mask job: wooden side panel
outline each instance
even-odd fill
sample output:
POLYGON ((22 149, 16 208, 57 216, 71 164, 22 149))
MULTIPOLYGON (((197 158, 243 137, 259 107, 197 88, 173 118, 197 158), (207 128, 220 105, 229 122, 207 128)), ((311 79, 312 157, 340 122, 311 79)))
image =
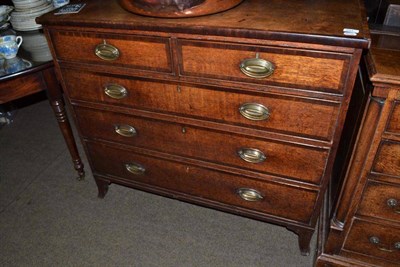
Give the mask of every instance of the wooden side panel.
POLYGON ((394 133, 400 135, 400 101, 398 100, 399 101, 394 101, 393 105, 393 109, 390 115, 390 117, 386 130, 388 132, 394 133))

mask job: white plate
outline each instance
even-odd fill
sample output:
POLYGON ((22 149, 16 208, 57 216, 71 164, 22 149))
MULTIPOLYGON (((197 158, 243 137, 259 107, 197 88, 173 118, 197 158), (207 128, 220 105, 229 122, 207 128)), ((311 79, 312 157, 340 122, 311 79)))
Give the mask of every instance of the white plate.
POLYGON ((16 1, 14 0, 13 2, 16 10, 19 11, 28 10, 31 8, 33 8, 47 4, 50 4, 45 0, 27 1, 16 1))
POLYGON ((46 5, 42 5, 35 8, 22 11, 19 11, 17 10, 11 13, 11 17, 17 18, 24 17, 30 17, 39 16, 45 13, 52 11, 54 8, 55 7, 51 4, 44 4, 46 5))
POLYGON ((37 26, 30 26, 22 27, 16 26, 18 27, 13 26, 14 29, 18 31, 28 31, 40 29, 42 28, 42 25, 38 24, 35 25, 37 26))

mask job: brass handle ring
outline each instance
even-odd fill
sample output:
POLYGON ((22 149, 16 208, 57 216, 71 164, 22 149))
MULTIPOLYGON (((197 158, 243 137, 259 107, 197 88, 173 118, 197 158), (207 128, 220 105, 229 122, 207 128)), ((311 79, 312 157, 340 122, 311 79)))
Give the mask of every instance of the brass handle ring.
POLYGON ((127 89, 122 86, 117 84, 109 83, 110 84, 106 84, 104 88, 104 93, 108 96, 114 99, 120 99, 125 98, 128 94, 127 89))
POLYGON ((135 175, 143 175, 145 173, 146 169, 141 165, 137 163, 126 163, 125 166, 126 170, 135 175))
POLYGON ((245 161, 251 163, 260 163, 265 161, 266 159, 266 158, 265 154, 261 151, 257 149, 253 148, 242 148, 237 151, 237 152, 240 158, 245 161))
POLYGON ((241 115, 247 119, 255 121, 267 120, 270 116, 270 112, 268 108, 261 104, 257 103, 245 103, 240 106, 239 111, 241 115))
POLYGON ((137 132, 135 128, 129 125, 115 125, 114 128, 115 132, 120 135, 124 137, 133 137, 137 135, 137 132))
POLYGON ((378 249, 385 252, 393 252, 393 250, 389 249, 379 246, 378 245, 378 249))
POLYGON ((241 71, 247 76, 258 79, 265 78, 273 74, 275 67, 273 63, 269 61, 259 58, 259 54, 257 52, 256 57, 257 58, 246 59, 241 62, 239 66, 241 71))
POLYGON ((240 188, 237 190, 237 194, 243 199, 251 202, 260 201, 264 199, 264 198, 261 194, 261 193, 254 189, 248 188, 240 188))
POLYGON ((95 55, 101 59, 104 60, 108 61, 112 61, 118 59, 120 55, 119 49, 114 46, 109 44, 108 45, 104 39, 102 44, 98 44, 95 49, 95 55))

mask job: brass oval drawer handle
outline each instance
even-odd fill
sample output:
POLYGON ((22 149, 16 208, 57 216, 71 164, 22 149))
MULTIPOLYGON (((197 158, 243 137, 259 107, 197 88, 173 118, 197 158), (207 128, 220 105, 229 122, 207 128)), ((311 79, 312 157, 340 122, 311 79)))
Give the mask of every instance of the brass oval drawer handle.
POLYGON ((108 96, 114 99, 121 99, 125 98, 128 94, 127 89, 120 85, 111 83, 104 86, 104 93, 108 96))
POLYGON ((391 208, 392 208, 394 212, 400 214, 400 210, 398 206, 398 201, 396 199, 392 198, 391 198, 387 200, 387 205, 391 208))
POLYGON ((115 132, 120 135, 124 137, 133 137, 137 135, 137 132, 135 128, 129 125, 115 125, 114 128, 115 132))
POLYGON ((112 61, 118 59, 120 55, 120 53, 117 47, 114 46, 106 43, 105 39, 102 44, 98 44, 95 49, 95 55, 101 59, 104 60, 108 61, 112 61))
POLYGON ((256 201, 262 201, 264 198, 259 191, 249 188, 240 188, 237 190, 237 194, 243 199, 247 201, 255 202, 256 201))
POLYGON ((268 108, 261 104, 257 103, 245 103, 240 106, 239 111, 241 115, 247 119, 255 121, 267 120, 270 116, 270 111, 268 108))
POLYGON ((143 175, 145 173, 146 169, 141 165, 137 163, 126 163, 125 166, 126 170, 135 175, 143 175))
POLYGON ((245 161, 251 163, 260 163, 265 161, 266 159, 266 158, 265 154, 261 151, 257 149, 253 148, 242 148, 237 151, 237 152, 240 158, 245 161))
POLYGON ((256 57, 257 58, 246 59, 241 62, 239 66, 240 66, 240 70, 247 76, 258 79, 265 78, 273 74, 275 67, 273 63, 269 61, 259 58, 259 54, 257 52, 256 57))

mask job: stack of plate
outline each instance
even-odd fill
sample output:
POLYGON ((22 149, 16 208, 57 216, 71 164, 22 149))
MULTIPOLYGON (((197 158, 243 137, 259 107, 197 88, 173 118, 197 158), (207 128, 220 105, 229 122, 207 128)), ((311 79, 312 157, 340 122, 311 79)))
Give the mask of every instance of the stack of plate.
POLYGON ((52 1, 44 0, 12 0, 15 7, 15 11, 11 13, 11 19, 10 21, 14 29, 18 31, 28 31, 42 28, 41 24, 36 24, 35 19, 45 13, 52 11, 54 8, 52 1))
POLYGON ((8 28, 9 24, 8 22, 10 18, 10 15, 9 15, 14 8, 13 6, 4 5, 0 5, 0 30, 3 30, 8 28))
POLYGON ((32 31, 28 32, 20 33, 23 38, 23 41, 22 46, 24 50, 29 52, 33 61, 41 62, 50 61, 52 60, 52 56, 46 39, 44 34, 39 31, 32 31))

